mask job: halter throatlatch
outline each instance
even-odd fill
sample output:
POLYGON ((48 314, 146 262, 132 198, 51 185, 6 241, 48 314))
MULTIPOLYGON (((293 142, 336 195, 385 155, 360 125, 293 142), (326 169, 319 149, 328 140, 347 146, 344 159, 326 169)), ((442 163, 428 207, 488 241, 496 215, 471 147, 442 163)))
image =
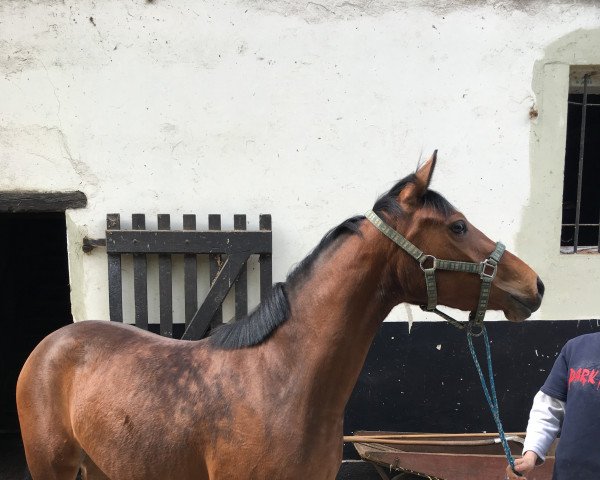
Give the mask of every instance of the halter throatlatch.
POLYGON ((467 328, 471 334, 477 336, 482 333, 481 329, 488 304, 492 281, 496 277, 497 266, 505 250, 505 246, 501 242, 497 242, 495 250, 486 259, 479 263, 437 259, 436 257, 424 253, 407 239, 387 224, 373 211, 368 211, 366 217, 374 226, 416 260, 424 273, 428 300, 426 305, 420 306, 423 310, 436 313, 456 327, 462 329, 467 328), (458 321, 437 309, 437 288, 435 274, 436 270, 443 270, 478 274, 482 280, 479 298, 476 310, 471 312, 468 323, 458 321), (474 327, 479 327, 480 331, 474 333, 474 327))

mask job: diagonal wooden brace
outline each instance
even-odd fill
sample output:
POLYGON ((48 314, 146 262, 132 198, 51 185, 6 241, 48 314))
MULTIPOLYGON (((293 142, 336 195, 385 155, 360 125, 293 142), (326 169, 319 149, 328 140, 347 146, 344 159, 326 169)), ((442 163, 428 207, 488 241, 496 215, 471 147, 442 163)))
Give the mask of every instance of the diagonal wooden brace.
POLYGON ((183 340, 196 340, 202 338, 205 334, 215 313, 224 300, 251 254, 251 252, 231 253, 224 262, 216 276, 209 292, 203 303, 192 318, 182 337, 183 340))

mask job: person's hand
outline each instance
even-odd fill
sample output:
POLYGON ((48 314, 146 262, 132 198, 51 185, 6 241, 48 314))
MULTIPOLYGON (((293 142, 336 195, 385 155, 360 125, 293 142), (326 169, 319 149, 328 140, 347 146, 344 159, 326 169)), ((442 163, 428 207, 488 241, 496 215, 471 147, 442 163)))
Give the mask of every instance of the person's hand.
POLYGON ((514 480, 518 479, 523 480, 527 480, 523 475, 533 470, 536 464, 538 457, 536 453, 532 451, 526 451, 522 458, 515 459, 515 471, 519 472, 521 476, 515 474, 510 466, 507 466, 505 478, 507 480, 514 480))
MULTIPOLYGON (((504 479, 507 480, 527 480, 527 478, 523 476, 517 475, 514 473, 510 465, 508 465, 506 469, 506 471, 504 479)), ((515 468, 518 472, 519 471, 516 467, 516 460, 515 462, 515 468)))
POLYGON ((533 470, 536 464, 538 457, 536 453, 530 450, 525 452, 522 458, 515 459, 515 470, 524 474, 525 474, 533 470))

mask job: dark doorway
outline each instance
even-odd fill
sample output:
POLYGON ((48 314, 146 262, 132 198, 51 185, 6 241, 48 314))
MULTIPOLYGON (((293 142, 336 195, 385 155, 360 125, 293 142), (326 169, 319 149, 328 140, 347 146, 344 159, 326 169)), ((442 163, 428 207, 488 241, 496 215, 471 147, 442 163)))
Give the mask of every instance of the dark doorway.
POLYGON ((20 369, 30 352, 49 333, 72 322, 69 289, 65 216, 64 212, 39 213, 0 213, 0 323, 2 327, 0 340, 0 479, 22 478, 24 464, 15 401, 15 386, 20 369))

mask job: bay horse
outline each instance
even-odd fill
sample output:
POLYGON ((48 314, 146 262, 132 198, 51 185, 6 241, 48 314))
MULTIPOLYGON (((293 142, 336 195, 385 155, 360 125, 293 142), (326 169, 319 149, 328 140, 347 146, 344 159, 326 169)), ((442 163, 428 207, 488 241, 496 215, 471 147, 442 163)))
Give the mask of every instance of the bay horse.
MULTIPOLYGON (((72 324, 49 335, 35 348, 23 367, 17 385, 18 412, 28 467, 34 480, 74 480, 80 471, 83 479, 140 480, 266 480, 289 479, 331 480, 336 477, 342 457, 344 410, 377 329, 395 305, 404 302, 423 306, 427 298, 420 265, 363 217, 357 215, 330 231, 315 249, 290 273, 285 283, 275 284, 270 298, 243 320, 220 327, 212 336, 196 342, 164 338, 130 326, 104 321, 86 321, 72 324)), ((377 201, 372 210, 395 230, 432 256, 479 263, 494 249, 494 243, 472 225, 442 195, 428 189, 436 160, 435 153, 421 168, 398 183, 377 201)), ((509 320, 522 321, 540 306, 544 287, 535 272, 518 258, 506 251, 499 263, 489 296, 489 309, 502 310, 509 320)), ((476 307, 479 291, 479 278, 466 272, 441 271, 437 275, 437 299, 440 304, 468 311, 476 307)))

